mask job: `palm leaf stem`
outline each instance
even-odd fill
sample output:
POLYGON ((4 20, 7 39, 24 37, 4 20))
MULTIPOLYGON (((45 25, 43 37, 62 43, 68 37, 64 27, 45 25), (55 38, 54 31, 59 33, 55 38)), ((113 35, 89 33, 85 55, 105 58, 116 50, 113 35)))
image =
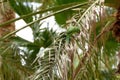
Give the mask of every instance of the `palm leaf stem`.
POLYGON ((83 6, 89 3, 87 2, 83 3, 79 4, 81 3, 71 3, 59 6, 47 9, 43 10, 42 10, 35 12, 25 15, 22 16, 18 18, 7 21, 1 24, 0 23, 0 27, 2 27, 11 23, 19 20, 24 18, 38 14, 43 13, 49 11, 51 11, 60 9, 64 9, 66 10, 63 10, 57 13, 59 13, 67 10, 78 7, 83 6), (67 9, 64 8, 69 8, 67 9), (75 6, 76 7, 74 7, 74 6, 75 6))

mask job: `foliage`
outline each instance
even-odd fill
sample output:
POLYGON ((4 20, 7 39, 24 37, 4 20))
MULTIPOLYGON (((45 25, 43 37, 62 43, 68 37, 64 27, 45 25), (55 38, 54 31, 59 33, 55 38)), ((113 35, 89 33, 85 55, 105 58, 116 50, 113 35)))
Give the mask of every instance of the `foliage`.
MULTIPOLYGON (((6 77, 2 79, 5 80, 7 76, 10 80, 16 79, 19 80, 24 80, 28 79, 33 80, 120 80, 119 76, 116 76, 116 71, 115 69, 117 65, 116 52, 120 51, 119 50, 120 45, 115 39, 113 35, 112 37, 112 32, 111 30, 113 26, 112 26, 115 20, 114 17, 111 16, 115 10, 110 8, 108 5, 107 7, 99 0, 89 0, 91 1, 85 0, 43 0, 39 2, 38 0, 34 0, 35 2, 43 4, 43 5, 35 9, 29 4, 34 1, 28 0, 10 0, 9 2, 16 13, 19 14, 20 18, 14 20, 8 21, 8 23, 7 24, 15 21, 19 19, 23 19, 27 24, 24 28, 28 27, 28 26, 32 29, 33 35, 33 42, 31 42, 22 38, 18 36, 10 36, 13 34, 23 29, 23 28, 6 35, 6 36, 0 39, 1 43, 5 43, 6 39, 10 39, 11 40, 10 44, 1 44, 1 48, 0 49, 1 53, 0 56, 2 57, 0 60, 3 64, 2 64, 0 76, 4 76, 6 77), (55 18, 57 24, 58 23, 60 27, 62 26, 66 31, 61 32, 59 33, 51 29, 47 28, 41 28, 42 25, 41 20, 45 19, 52 16, 56 17, 55 18), (6 46, 8 46, 11 48, 6 48, 6 46), (13 75, 10 73, 14 73, 13 75), (19 75, 23 73, 21 76, 19 75)), ((105 2, 105 4, 110 2, 105 2)))
MULTIPOLYGON (((60 13, 55 15, 55 20, 56 20, 58 24, 62 25, 66 23, 66 21, 70 19, 70 18, 74 15, 72 14, 76 12, 72 10, 66 10, 68 11, 64 11, 60 13)), ((67 4, 76 2, 77 3, 82 3, 87 1, 89 0, 55 0, 55 4, 56 3, 55 5, 58 5, 67 4)))
POLYGON ((32 70, 30 70, 23 66, 21 60, 22 59, 19 53, 19 49, 15 48, 18 46, 16 46, 11 42, 2 42, 1 40, 0 47, 1 45, 0 49, 1 53, 0 54, 1 59, 0 62, 1 60, 0 71, 0 79, 3 80, 9 80, 7 79, 12 80, 16 79, 19 80, 23 80, 27 79, 26 76, 30 76, 28 75, 32 74, 32 70), (21 75, 22 74, 24 75, 21 75))

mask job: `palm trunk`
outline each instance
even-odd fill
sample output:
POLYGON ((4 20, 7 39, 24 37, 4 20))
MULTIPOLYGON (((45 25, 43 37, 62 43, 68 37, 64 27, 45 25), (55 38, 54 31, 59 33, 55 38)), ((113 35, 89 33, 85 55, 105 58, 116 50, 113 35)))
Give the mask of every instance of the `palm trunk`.
MULTIPOLYGON (((10 7, 9 3, 7 2, 2 2, 4 3, 0 3, 0 24, 15 18, 15 13, 14 12, 10 7)), ((0 27, 0 38, 9 33, 15 30, 15 23, 13 23, 0 27)), ((5 74, 3 73, 3 69, 2 68, 3 64, 4 64, 2 60, 3 60, 1 54, 0 57, 0 80, 6 80, 4 78, 5 74)), ((1 40, 0 45, 0 49, 1 51, 3 47, 4 48, 5 45, 3 44, 5 43, 6 45, 6 42, 5 42, 3 43, 1 40), (1 45, 2 43, 3 45, 1 45)))
MULTIPOLYGON (((3 2, 5 3, 0 3, 0 24, 6 22, 7 21, 15 18, 15 13, 14 12, 10 7, 9 3, 7 2, 3 2)), ((15 24, 13 23, 10 24, 2 27, 0 27, 0 37, 1 37, 15 30, 15 24)))

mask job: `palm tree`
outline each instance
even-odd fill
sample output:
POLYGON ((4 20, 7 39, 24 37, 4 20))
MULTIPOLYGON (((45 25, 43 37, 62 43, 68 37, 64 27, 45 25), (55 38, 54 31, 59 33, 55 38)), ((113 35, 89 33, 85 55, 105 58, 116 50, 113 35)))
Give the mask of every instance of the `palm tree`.
MULTIPOLYGON (((34 0, 34 3, 35 2, 43 4, 43 5, 34 10, 29 4, 29 3, 33 2, 30 0, 10 0, 9 2, 14 11, 20 15, 20 18, 15 19, 4 23, 0 25, 1 26, 17 21, 18 19, 22 19, 28 24, 19 30, 15 31, 14 31, 8 34, 1 38, 1 42, 7 38, 11 39, 12 44, 9 45, 13 45, 14 42, 14 49, 17 49, 17 55, 13 57, 16 58, 12 60, 9 62, 11 63, 17 59, 18 59, 19 63, 20 64, 14 63, 18 66, 17 68, 14 64, 13 67, 20 73, 22 72, 27 74, 23 74, 22 76, 32 80, 97 80, 119 80, 119 75, 116 74, 119 73, 119 69, 115 70, 117 63, 116 54, 119 50, 119 35, 116 34, 119 33, 119 14, 118 16, 119 10, 119 1, 113 1, 105 0, 105 4, 99 0, 50 0, 52 1, 46 0, 42 0, 42 2, 37 1, 39 0, 34 0), (67 30, 64 32, 58 33, 54 31, 47 28, 41 28, 42 23, 40 23, 40 21, 49 17, 54 16, 57 24, 67 30), (28 41, 21 38, 17 36, 10 36, 25 28, 29 26, 32 29, 34 38, 33 42, 28 41), (113 16, 111 16, 117 9, 118 11, 116 16, 116 20, 113 16), (23 66, 22 62, 26 63, 23 66), (114 8, 110 8, 111 5, 114 8), (50 3, 45 2, 47 1, 50 3)), ((13 53, 15 55, 15 51, 12 52, 3 47, 2 54, 7 55, 9 51, 9 53, 13 53)), ((10 79, 12 80, 16 79, 16 77, 15 76, 10 79)), ((25 78, 20 79, 20 78, 17 80, 24 80, 25 78)), ((8 56, 10 60, 11 58, 11 57, 8 56)), ((11 69, 5 68, 6 69, 10 70, 11 69)), ((20 77, 19 75, 17 78, 20 77)), ((10 71, 5 71, 8 72, 10 71)), ((3 80, 5 79, 4 77, 3 80)))

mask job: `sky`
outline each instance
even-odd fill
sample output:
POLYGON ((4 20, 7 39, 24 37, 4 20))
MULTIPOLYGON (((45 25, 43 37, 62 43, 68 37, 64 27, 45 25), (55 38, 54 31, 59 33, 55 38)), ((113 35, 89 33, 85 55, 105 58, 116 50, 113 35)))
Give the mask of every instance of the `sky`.
MULTIPOLYGON (((32 30, 28 27, 16 33, 16 35, 17 35, 27 40, 32 41, 33 41, 32 30)), ((22 27, 26 25, 26 24, 23 20, 19 20, 15 22, 16 28, 16 30, 21 28, 22 27)), ((20 17, 17 15, 16 13, 16 17, 20 17)))

